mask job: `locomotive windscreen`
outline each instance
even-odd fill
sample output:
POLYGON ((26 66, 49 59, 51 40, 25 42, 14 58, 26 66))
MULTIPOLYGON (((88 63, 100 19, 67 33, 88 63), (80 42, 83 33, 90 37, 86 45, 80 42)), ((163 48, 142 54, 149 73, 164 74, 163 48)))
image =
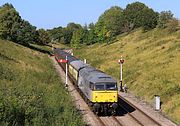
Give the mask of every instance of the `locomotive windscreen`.
POLYGON ((106 90, 117 90, 117 84, 113 83, 115 84, 110 83, 112 84, 106 84, 106 90))
POLYGON ((117 90, 117 84, 115 83, 96 83, 94 89, 95 90, 117 90))

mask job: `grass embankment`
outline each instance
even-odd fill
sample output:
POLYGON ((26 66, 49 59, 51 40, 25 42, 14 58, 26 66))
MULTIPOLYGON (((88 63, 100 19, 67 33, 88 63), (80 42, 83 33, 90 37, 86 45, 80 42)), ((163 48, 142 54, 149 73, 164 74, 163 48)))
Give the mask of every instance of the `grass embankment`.
POLYGON ((134 93, 135 95, 144 99, 153 105, 154 99, 154 95, 160 95, 162 103, 162 110, 170 116, 180 124, 180 62, 180 31, 173 33, 168 33, 167 30, 160 30, 154 29, 154 30, 144 33, 140 30, 135 31, 127 35, 125 34, 118 37, 116 42, 108 45, 104 44, 97 44, 75 50, 74 54, 82 58, 86 58, 88 63, 97 68, 111 75, 119 81, 119 65, 117 61, 122 55, 125 60, 123 67, 123 82, 126 83, 130 91, 134 93))
POLYGON ((35 51, 14 43, 7 41, 0 40, 0 126, 12 125, 25 126, 23 125, 46 126, 67 126, 84 125, 82 117, 76 109, 73 102, 71 98, 64 89, 63 85, 52 64, 51 60, 49 59, 47 54, 43 54, 39 52, 35 51))

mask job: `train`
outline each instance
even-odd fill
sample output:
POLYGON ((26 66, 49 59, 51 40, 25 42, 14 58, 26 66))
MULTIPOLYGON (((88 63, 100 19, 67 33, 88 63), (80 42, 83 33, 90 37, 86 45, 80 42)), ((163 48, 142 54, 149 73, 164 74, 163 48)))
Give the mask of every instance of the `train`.
MULTIPOLYGON (((81 60, 68 53, 66 49, 55 48, 54 50, 54 54, 55 58, 57 61, 62 60, 66 60, 66 56, 68 61, 67 64, 68 75, 73 84, 75 85, 86 102, 90 107, 94 113, 99 114, 101 113, 106 114, 116 114, 116 111, 118 107, 118 92, 117 81, 110 76, 103 72, 85 63, 81 60)), ((66 69, 66 63, 62 62, 58 62, 61 67, 62 67, 65 72, 66 69)))

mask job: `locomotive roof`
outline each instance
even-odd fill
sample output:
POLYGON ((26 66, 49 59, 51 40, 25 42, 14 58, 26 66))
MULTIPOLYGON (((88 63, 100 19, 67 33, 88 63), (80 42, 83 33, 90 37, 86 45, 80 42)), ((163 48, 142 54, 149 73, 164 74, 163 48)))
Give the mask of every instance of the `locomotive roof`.
POLYGON ((94 73, 96 72, 92 72, 89 76, 89 80, 94 83, 98 83, 107 82, 116 83, 116 81, 110 76, 104 73, 100 72, 94 73))
POLYGON ((74 67, 77 71, 80 70, 80 69, 85 67, 89 65, 87 63, 86 65, 83 61, 79 60, 75 60, 77 61, 73 61, 69 64, 74 67))
POLYGON ((116 83, 116 80, 115 80, 110 76, 101 71, 98 70, 92 67, 88 66, 86 67, 81 70, 80 71, 81 76, 85 76, 83 77, 87 78, 87 80, 93 83, 98 83, 107 82, 116 83))

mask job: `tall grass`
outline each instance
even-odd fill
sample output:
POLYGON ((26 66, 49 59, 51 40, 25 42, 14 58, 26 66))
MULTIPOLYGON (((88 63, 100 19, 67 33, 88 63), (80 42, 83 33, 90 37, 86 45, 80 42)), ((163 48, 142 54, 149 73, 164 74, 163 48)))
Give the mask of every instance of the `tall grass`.
POLYGON ((32 126, 75 126, 84 125, 81 114, 77 111, 71 98, 64 89, 63 85, 52 64, 48 56, 13 43, 12 42, 4 41, 0 40, 0 125, 3 126, 12 125, 19 126, 23 126, 27 125, 32 126))
POLYGON ((117 61, 122 55, 126 62, 123 65, 123 83, 126 83, 130 91, 134 93, 135 95, 145 99, 147 101, 152 104, 154 103, 154 95, 160 95, 162 102, 162 111, 169 115, 180 124, 180 78, 180 36, 180 30, 173 33, 168 33, 167 29, 163 30, 155 29, 151 31, 143 33, 140 29, 131 33, 117 37, 118 41, 114 43, 108 45, 104 44, 97 44, 75 50, 75 54, 81 58, 86 58, 88 63, 94 66, 111 75, 119 81, 119 65, 117 61))

